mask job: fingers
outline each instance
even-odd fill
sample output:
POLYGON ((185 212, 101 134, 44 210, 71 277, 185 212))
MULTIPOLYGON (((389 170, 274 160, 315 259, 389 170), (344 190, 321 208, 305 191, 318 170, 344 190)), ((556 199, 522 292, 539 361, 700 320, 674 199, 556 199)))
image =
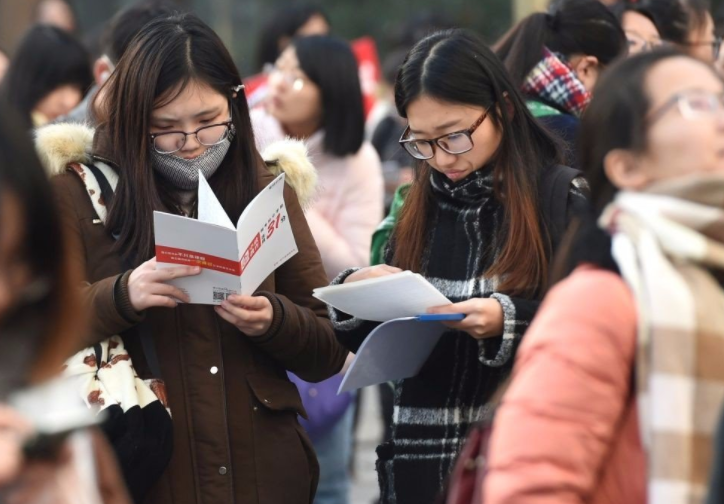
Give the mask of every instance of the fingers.
POLYGON ((248 296, 232 295, 226 300, 233 306, 244 308, 251 310, 260 310, 265 308, 271 304, 265 296, 248 296))
POLYGON ((148 275, 148 279, 151 281, 158 281, 163 282, 177 278, 181 278, 191 276, 195 276, 201 273, 201 268, 198 266, 181 266, 177 267, 157 269, 148 275))
POLYGON ((427 312, 430 314, 448 314, 463 313, 455 308, 458 305, 452 304, 440 306, 437 307, 429 308, 427 312))
MULTIPOLYGON (((239 322, 246 323, 251 323, 260 322, 266 320, 268 316, 263 309, 264 306, 255 309, 247 306, 238 306, 232 303, 227 300, 221 303, 220 307, 224 310, 233 315, 239 322)), ((267 298, 261 298, 264 300, 268 303, 267 298)))
POLYGON ((392 274, 401 273, 403 270, 399 268, 383 264, 384 265, 380 265, 380 269, 387 272, 387 273, 392 274))
POLYGON ((188 294, 184 291, 172 285, 163 283, 157 283, 151 285, 149 294, 161 296, 167 296, 186 303, 190 303, 190 298, 188 294))
POLYGON ((269 326, 270 321, 266 319, 262 312, 254 312, 234 307, 228 304, 224 305, 215 306, 214 309, 221 318, 238 328, 242 332, 251 336, 257 336, 265 333, 269 326))

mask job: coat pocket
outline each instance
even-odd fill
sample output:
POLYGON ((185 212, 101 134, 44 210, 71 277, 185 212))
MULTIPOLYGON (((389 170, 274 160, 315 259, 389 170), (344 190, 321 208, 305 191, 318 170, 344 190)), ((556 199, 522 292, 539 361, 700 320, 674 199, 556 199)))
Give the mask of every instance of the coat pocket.
POLYGON ((307 419, 307 414, 296 386, 286 378, 264 375, 257 373, 252 373, 247 375, 247 379, 253 394, 260 404, 266 408, 273 411, 291 411, 307 419))

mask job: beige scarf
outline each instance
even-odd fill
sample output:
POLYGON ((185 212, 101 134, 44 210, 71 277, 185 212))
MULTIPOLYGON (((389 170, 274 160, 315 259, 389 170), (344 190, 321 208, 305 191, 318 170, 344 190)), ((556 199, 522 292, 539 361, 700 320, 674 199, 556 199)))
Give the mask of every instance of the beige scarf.
POLYGON ((724 292, 712 273, 724 271, 724 175, 708 175, 682 178, 655 185, 642 192, 620 192, 604 213, 599 224, 611 232, 613 241, 612 253, 624 277, 635 295, 639 319, 636 373, 641 430, 648 461, 648 502, 659 504, 691 504, 704 502, 710 472, 714 434, 724 401, 724 292))

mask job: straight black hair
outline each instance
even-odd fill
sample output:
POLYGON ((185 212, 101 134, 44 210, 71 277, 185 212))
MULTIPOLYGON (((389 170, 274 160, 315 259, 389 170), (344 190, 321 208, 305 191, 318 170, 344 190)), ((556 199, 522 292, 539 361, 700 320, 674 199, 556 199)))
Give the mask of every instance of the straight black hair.
MULTIPOLYGON (((477 36, 464 30, 449 30, 436 33, 422 40, 411 50, 399 71, 395 87, 395 99, 398 113, 406 119, 409 104, 423 96, 454 104, 471 105, 489 110, 489 119, 502 132, 502 140, 492 162, 496 198, 504 207, 504 227, 496 231, 497 241, 501 246, 498 255, 487 276, 501 278, 501 291, 521 295, 531 295, 546 283, 549 257, 552 248, 539 208, 539 181, 544 171, 561 160, 561 150, 557 140, 532 117, 523 98, 499 59, 477 36)), ((420 272, 432 199, 430 176, 432 169, 428 163, 422 163, 406 200, 395 234, 396 244, 394 266, 420 272)))
POLYGON ((84 94, 91 85, 93 80, 89 54, 81 43, 70 34, 58 28, 47 25, 33 25, 24 36, 19 45, 0 87, 0 93, 6 101, 16 107, 20 113, 29 116, 38 103, 52 91, 64 85, 74 85, 84 94))
POLYGON ((106 97, 100 108, 102 119, 101 131, 106 137, 119 173, 119 180, 114 199, 109 209, 108 226, 118 237, 117 246, 124 257, 137 262, 149 259, 154 255, 153 211, 174 206, 174 192, 163 179, 156 176, 151 160, 150 122, 153 110, 172 101, 189 85, 206 85, 229 99, 232 118, 236 133, 229 150, 220 167, 209 182, 229 217, 235 222, 256 194, 258 171, 264 164, 256 148, 246 100, 242 91, 235 98, 233 88, 241 84, 241 78, 230 54, 216 33, 193 14, 181 14, 168 18, 156 19, 144 28, 134 40, 105 86, 106 97))
POLYGON ((611 241, 609 235, 597 226, 597 220, 609 203, 613 202, 618 190, 606 176, 604 165, 605 157, 614 149, 623 149, 643 153, 647 147, 647 117, 651 108, 651 101, 647 89, 647 76, 656 65, 671 58, 689 58, 674 48, 662 48, 641 53, 620 61, 608 69, 597 84, 592 101, 582 119, 581 127, 580 158, 590 186, 591 214, 578 216, 580 221, 574 225, 556 262, 556 279, 562 279, 580 264, 586 262, 595 264, 608 269, 617 270, 611 255, 611 241))
POLYGON ((170 17, 180 9, 170 2, 162 0, 142 0, 116 14, 111 20, 101 39, 101 44, 104 54, 109 57, 113 64, 117 64, 129 46, 132 40, 141 30, 147 24, 157 18, 170 17))
POLYGON ((645 0, 644 5, 653 15, 656 20, 657 27, 663 40, 682 45, 686 45, 690 40, 690 33, 705 26, 711 6, 709 0, 645 0))
POLYGON ((578 54, 596 57, 601 65, 606 66, 619 56, 627 52, 627 40, 618 20, 599 0, 564 0, 556 4, 550 13, 534 13, 523 19, 496 43, 494 50, 503 61, 517 87, 520 88, 533 67, 542 59, 543 47, 567 57, 578 54))
POLYGON ((364 107, 357 62, 349 43, 336 37, 328 36, 311 36, 294 39, 293 44, 301 69, 312 82, 319 87, 322 98, 322 126, 325 130, 324 150, 339 157, 356 153, 360 148, 364 139, 364 107))
POLYGON ((260 32, 256 58, 257 70, 261 71, 266 64, 273 64, 278 58, 283 48, 280 43, 286 38, 289 42, 297 35, 298 30, 304 26, 311 18, 318 15, 324 18, 330 24, 329 18, 319 6, 312 4, 302 3, 288 5, 278 9, 272 18, 265 23, 260 32))

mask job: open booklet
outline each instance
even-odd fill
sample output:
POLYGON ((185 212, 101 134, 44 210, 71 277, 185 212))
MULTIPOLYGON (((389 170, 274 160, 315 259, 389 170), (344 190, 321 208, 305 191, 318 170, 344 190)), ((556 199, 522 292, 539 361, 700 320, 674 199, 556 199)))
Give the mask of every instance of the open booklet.
POLYGON ((168 282, 187 292, 193 304, 218 304, 233 294, 251 295, 268 276, 298 251, 287 213, 283 195, 285 175, 281 174, 258 194, 243 212, 235 227, 230 220, 205 178, 200 173, 198 193, 198 219, 154 211, 157 268, 175 267, 179 265, 199 265, 202 269, 200 275, 176 279, 168 282))
POLYGON ((413 377, 418 373, 443 334, 449 329, 439 321, 426 321, 419 317, 432 307, 447 305, 452 303, 421 275, 408 271, 400 273, 362 281, 316 289, 313 295, 338 310, 363 320, 384 322, 369 334, 359 349, 339 388, 339 393, 358 389, 366 386, 413 377))

